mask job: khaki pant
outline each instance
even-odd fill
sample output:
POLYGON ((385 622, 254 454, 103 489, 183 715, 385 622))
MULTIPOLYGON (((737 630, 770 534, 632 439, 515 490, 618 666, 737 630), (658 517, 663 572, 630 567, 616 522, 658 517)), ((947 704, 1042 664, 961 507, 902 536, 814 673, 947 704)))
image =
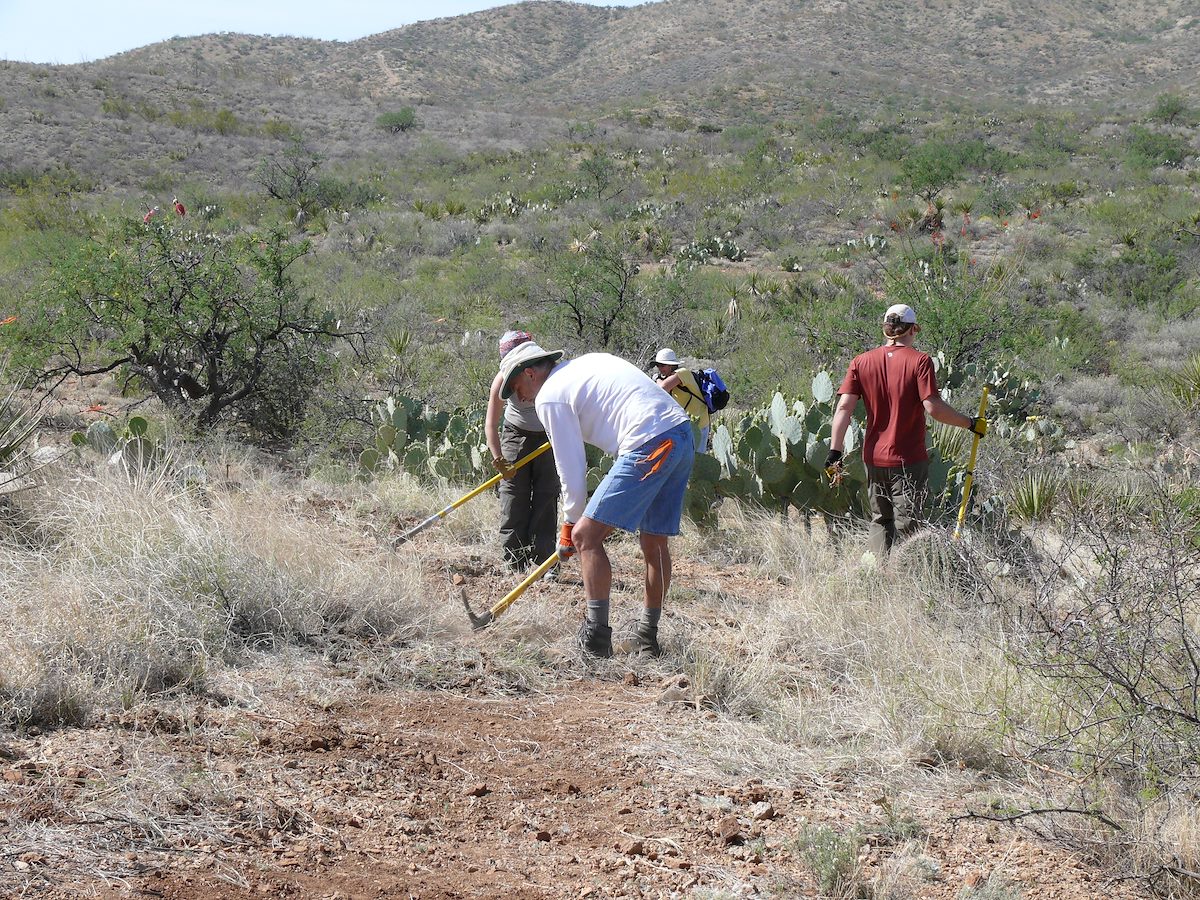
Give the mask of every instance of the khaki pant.
POLYGON ((897 540, 915 534, 925 520, 924 512, 928 493, 928 460, 906 466, 888 467, 866 466, 871 519, 868 547, 881 561, 897 540))
MULTIPOLYGON (((501 481, 499 487, 501 510, 500 532, 505 561, 514 568, 523 569, 532 563, 540 563, 555 552, 557 542, 559 481, 552 450, 548 450, 518 470, 511 479, 501 481)), ((499 431, 503 457, 510 462, 515 462, 537 449, 547 440, 545 432, 528 432, 506 425, 499 431)))

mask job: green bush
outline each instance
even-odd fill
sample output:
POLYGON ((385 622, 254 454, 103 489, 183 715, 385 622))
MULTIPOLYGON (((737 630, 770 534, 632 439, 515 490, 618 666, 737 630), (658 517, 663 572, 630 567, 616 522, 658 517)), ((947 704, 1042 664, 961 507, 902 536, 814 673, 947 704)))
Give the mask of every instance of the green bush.
POLYGON ((415 110, 411 107, 406 106, 396 111, 380 114, 375 121, 376 125, 394 134, 410 130, 418 125, 415 110))
POLYGON ((1184 97, 1178 94, 1167 92, 1158 96, 1149 116, 1153 119, 1171 125, 1188 114, 1189 108, 1184 97))
POLYGON ((1188 152, 1188 144, 1185 138, 1177 135, 1155 132, 1137 125, 1130 127, 1127 143, 1129 163, 1136 168, 1151 168, 1159 166, 1179 166, 1188 152))
POLYGON ((336 316, 302 293, 289 270, 310 249, 308 243, 291 243, 282 232, 246 232, 230 237, 184 231, 155 219, 148 225, 135 218, 102 229, 80 248, 55 260, 43 300, 2 334, 17 349, 13 357, 51 382, 67 375, 94 375, 120 371, 155 394, 166 406, 202 429, 229 419, 242 423, 253 439, 270 443, 287 437, 296 427, 298 411, 331 364, 331 344, 353 336, 341 328, 336 316))
POLYGON ((949 141, 936 140, 927 141, 908 152, 901 161, 901 174, 904 182, 914 193, 930 201, 942 190, 958 180, 966 169, 997 174, 1007 171, 1013 167, 1016 158, 1011 154, 1000 150, 980 139, 949 141))

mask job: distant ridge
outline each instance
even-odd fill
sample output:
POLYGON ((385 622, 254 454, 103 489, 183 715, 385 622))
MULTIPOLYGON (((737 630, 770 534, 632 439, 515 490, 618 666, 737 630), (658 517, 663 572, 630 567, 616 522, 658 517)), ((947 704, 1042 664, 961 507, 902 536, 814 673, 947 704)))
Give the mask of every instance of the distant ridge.
POLYGON ((468 15, 421 22, 350 42, 224 33, 164 41, 92 63, 52 66, 0 61, 0 170, 37 171, 57 164, 101 175, 105 183, 142 185, 180 174, 209 184, 246 184, 263 158, 300 134, 332 161, 384 157, 426 137, 460 149, 518 149, 565 133, 566 121, 636 113, 645 124, 688 128, 771 121, 833 110, 869 118, 886 107, 898 115, 921 108, 997 110, 1032 104, 1059 111, 1093 108, 1105 115, 1144 112, 1165 90, 1191 97, 1200 94, 1200 11, 1192 0, 854 0, 666 0, 635 7, 608 8, 556 0, 536 0, 468 15), (375 126, 376 116, 411 104, 422 127, 401 139, 375 126))
POLYGON ((304 86, 433 100, 465 99, 520 103, 526 97, 553 104, 600 103, 658 92, 703 93, 728 81, 761 78, 776 85, 836 79, 889 86, 892 91, 1035 100, 1069 104, 1118 99, 1171 86, 1181 91, 1200 87, 1200 10, 1192 0, 990 0, 986 4, 971 0, 663 0, 641 6, 605 8, 559 0, 535 0, 462 16, 420 22, 348 43, 227 35, 180 39, 132 51, 95 64, 106 68, 177 67, 163 57, 192 59, 197 69, 229 67, 304 86))

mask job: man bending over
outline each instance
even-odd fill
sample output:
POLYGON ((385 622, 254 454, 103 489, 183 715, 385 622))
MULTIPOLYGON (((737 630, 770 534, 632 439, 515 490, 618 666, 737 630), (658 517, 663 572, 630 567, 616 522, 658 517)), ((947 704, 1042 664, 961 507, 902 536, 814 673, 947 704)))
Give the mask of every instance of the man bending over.
POLYGON ((535 401, 537 415, 550 439, 561 484, 564 520, 559 539, 559 554, 564 559, 578 552, 587 603, 586 617, 577 637, 584 651, 599 658, 613 655, 609 616, 612 570, 603 542, 616 529, 638 533, 645 563, 644 611, 635 631, 634 651, 655 656, 661 654, 657 633, 663 599, 670 585, 671 563, 668 538, 679 533, 685 493, 695 454, 690 420, 680 405, 634 365, 608 353, 593 353, 562 362, 563 351, 547 352, 532 342, 520 345, 503 358, 500 371, 502 400, 514 395, 522 402, 535 401), (589 501, 587 497, 585 443, 616 457, 616 461, 589 501))

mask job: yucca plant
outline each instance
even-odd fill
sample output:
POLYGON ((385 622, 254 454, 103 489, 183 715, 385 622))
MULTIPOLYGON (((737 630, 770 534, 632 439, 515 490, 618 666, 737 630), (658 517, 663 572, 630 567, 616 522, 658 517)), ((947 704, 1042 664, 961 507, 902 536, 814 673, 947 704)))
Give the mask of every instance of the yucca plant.
POLYGON ((1012 494, 1009 504, 1010 513, 1016 519, 1028 522, 1043 521, 1049 517, 1052 512, 1062 484, 1062 480, 1058 473, 1048 469, 1031 469, 1022 476, 1012 494))
POLYGON ((1184 364, 1180 370, 1172 375, 1172 392, 1177 400, 1188 410, 1200 409, 1200 353, 1191 356, 1184 364))
POLYGON ((937 448, 942 458, 954 462, 966 462, 968 439, 972 433, 964 429, 946 425, 942 423, 936 423, 932 430, 933 445, 937 448))
MULTIPOLYGON (((29 460, 29 445, 41 418, 26 408, 19 398, 20 384, 13 384, 0 400, 0 487, 15 481, 27 467, 29 460)), ((0 385, 6 382, 7 367, 0 365, 0 385)))

